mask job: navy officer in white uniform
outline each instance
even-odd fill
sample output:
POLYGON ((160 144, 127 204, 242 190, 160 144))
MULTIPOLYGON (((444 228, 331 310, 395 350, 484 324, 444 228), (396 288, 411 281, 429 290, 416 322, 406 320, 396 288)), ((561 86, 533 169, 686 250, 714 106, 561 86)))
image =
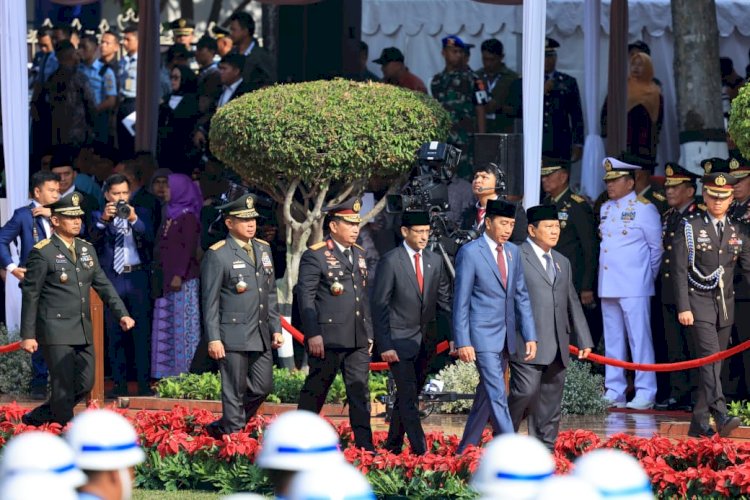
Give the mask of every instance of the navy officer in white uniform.
MULTIPOLYGON (((605 345, 605 356, 625 361, 629 347, 633 362, 650 364, 655 362, 650 319, 651 296, 655 293, 655 280, 658 275, 663 251, 661 236, 661 225, 659 212, 654 205, 634 192, 635 172, 641 168, 610 157, 604 159, 605 179, 609 200, 601 206, 599 231, 601 239, 599 262, 598 292, 602 305, 605 345)), ((625 392, 627 385, 624 369, 606 365, 605 378, 606 398, 610 406, 644 410, 653 407, 657 389, 655 372, 635 371, 635 397, 627 404, 625 392)))

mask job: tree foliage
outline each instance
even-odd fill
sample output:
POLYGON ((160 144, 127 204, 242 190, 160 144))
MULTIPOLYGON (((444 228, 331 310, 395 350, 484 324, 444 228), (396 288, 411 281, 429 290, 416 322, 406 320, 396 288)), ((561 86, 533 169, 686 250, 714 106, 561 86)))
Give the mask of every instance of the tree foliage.
POLYGON ((732 101, 730 117, 729 118, 728 129, 730 136, 745 158, 750 158, 750 86, 746 85, 740 88, 738 96, 732 101))

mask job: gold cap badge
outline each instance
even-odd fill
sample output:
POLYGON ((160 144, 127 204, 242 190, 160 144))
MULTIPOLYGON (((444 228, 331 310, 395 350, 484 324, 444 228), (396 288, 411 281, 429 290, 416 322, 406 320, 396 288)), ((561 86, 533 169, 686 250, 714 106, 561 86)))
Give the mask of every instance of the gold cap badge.
POLYGON ((674 175, 674 171, 672 167, 670 166, 668 166, 665 171, 666 175, 668 176, 672 176, 674 175))
POLYGON ((729 166, 730 170, 734 170, 740 167, 740 165, 737 159, 736 158, 732 158, 729 163, 729 166))
POLYGON ((605 159, 604 166, 606 171, 611 171, 613 168, 613 166, 610 160, 608 158, 606 161, 605 159))
POLYGON ((353 204, 352 206, 352 210, 355 212, 359 212, 361 208, 361 204, 360 200, 356 200, 353 204))
POLYGON ((712 164, 710 161, 706 161, 704 165, 704 169, 705 173, 710 173, 712 169, 712 164))
POLYGON ((719 175, 714 181, 715 185, 721 187, 727 184, 727 180, 723 175, 719 175))
POLYGON ((253 198, 249 196, 248 196, 246 200, 246 208, 251 209, 253 208, 253 198))
POLYGON ((80 196, 76 193, 72 195, 71 200, 73 206, 79 206, 80 204, 80 196))

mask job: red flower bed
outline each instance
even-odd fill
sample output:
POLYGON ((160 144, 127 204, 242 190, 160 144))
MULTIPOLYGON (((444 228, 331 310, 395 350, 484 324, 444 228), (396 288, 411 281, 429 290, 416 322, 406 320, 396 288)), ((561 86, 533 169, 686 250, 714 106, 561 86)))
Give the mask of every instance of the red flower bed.
MULTIPOLYGON (((175 406, 172 411, 141 411, 131 418, 149 458, 138 470, 138 483, 141 487, 167 489, 191 488, 230 491, 270 491, 265 474, 252 464, 262 444, 263 429, 269 420, 264 417, 253 418, 241 432, 216 440, 206 434, 204 427, 215 419, 210 412, 175 406)), ((750 494, 750 443, 739 443, 717 437, 709 439, 672 440, 656 436, 649 438, 618 434, 604 440, 591 431, 569 430, 560 433, 554 450, 558 473, 566 473, 573 469, 573 461, 584 453, 600 447, 617 448, 637 457, 650 477, 654 490, 660 497, 737 497, 750 494)), ((377 494, 428 497, 456 497, 473 496, 466 485, 481 456, 481 448, 470 447, 463 455, 455 455, 459 440, 457 436, 433 432, 427 433, 428 454, 418 457, 410 454, 407 447, 398 455, 379 450, 373 455, 354 448, 352 429, 347 423, 336 426, 345 457, 367 475, 377 494)), ((12 436, 33 428, 19 422, 26 409, 13 404, 0 407, 0 447, 12 436)), ((386 438, 386 432, 375 432, 375 445, 380 446, 386 438)), ((65 430, 53 423, 44 429, 57 434, 65 430)), ((487 430, 483 437, 483 444, 492 438, 487 430)))

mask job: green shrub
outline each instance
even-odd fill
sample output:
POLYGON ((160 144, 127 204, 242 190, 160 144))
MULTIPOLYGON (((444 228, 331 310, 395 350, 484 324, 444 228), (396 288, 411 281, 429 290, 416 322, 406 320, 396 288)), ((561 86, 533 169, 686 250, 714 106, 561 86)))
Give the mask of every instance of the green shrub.
POLYGON ((750 85, 742 85, 736 98, 732 100, 730 114, 728 124, 728 130, 731 137, 742 154, 745 158, 750 158, 750 85))
MULTIPOLYGON (((589 415, 603 413, 607 407, 603 397, 604 382, 601 375, 591 373, 591 364, 580 362, 571 359, 567 370, 562 403, 562 414, 589 415)), ((479 376, 474 364, 458 361, 440 371, 436 378, 445 382, 444 391, 459 393, 475 393, 479 380, 479 376)), ((460 400, 453 402, 443 403, 440 408, 443 413, 466 413, 471 407, 473 400, 460 400)))
MULTIPOLYGON (((219 400, 221 396, 221 383, 219 374, 208 372, 203 374, 182 374, 178 376, 165 378, 159 381, 156 387, 157 394, 163 398, 202 400, 219 400)), ((286 369, 273 368, 274 387, 273 391, 266 400, 271 403, 297 403, 306 375, 299 371, 290 371, 286 369)), ((346 398, 346 390, 341 374, 338 374, 331 386, 325 403, 343 403, 346 398)), ((386 385, 387 375, 375 372, 370 374, 370 395, 372 400, 386 393, 386 385)))
POLYGON ((730 415, 739 417, 742 421, 742 425, 750 425, 750 401, 733 401, 729 403, 728 414, 730 415))
MULTIPOLYGON (((4 354, 0 354, 0 393, 14 395, 29 394, 29 384, 32 377, 32 373, 31 356, 25 351, 20 350, 13 352, 4 354)), ((0 324, 0 345, 5 345, 11 342, 5 325, 0 324)))
POLYGON ((567 368, 562 404, 562 414, 567 415, 591 415, 603 413, 608 408, 604 398, 604 378, 600 375, 591 373, 591 364, 587 362, 581 362, 571 359, 567 368))

